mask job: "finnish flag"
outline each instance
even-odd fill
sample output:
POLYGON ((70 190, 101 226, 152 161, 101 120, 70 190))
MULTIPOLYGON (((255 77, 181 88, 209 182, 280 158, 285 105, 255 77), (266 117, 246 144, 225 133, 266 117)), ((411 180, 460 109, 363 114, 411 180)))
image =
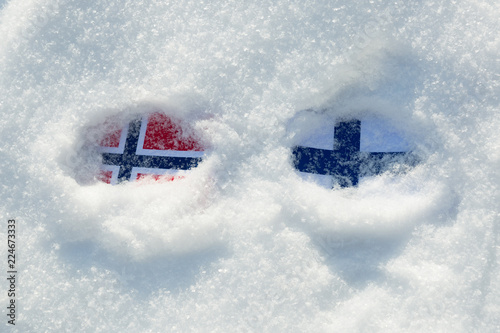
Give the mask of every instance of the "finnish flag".
POLYGON ((411 151, 411 147, 403 135, 386 121, 369 116, 364 119, 346 118, 335 119, 327 115, 309 112, 305 115, 314 118, 312 122, 306 120, 298 121, 300 128, 295 130, 299 134, 299 140, 292 150, 292 157, 293 165, 303 178, 313 181, 325 187, 331 188, 337 186, 343 187, 356 186, 363 177, 374 176, 390 170, 402 169, 415 166, 420 159, 411 151))

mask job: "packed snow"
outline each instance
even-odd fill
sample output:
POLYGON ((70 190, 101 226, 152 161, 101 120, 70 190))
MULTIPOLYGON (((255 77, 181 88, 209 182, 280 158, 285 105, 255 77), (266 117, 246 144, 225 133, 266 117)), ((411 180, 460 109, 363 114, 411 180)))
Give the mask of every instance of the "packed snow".
MULTIPOLYGON (((0 298, 1 332, 500 332, 500 268, 499 264, 500 182, 500 34, 500 3, 496 1, 386 1, 376 0, 142 1, 0 0, 0 240, 2 255, 0 298), (88 178, 95 170, 95 156, 84 149, 89 130, 114 116, 127 117, 159 109, 191 122, 209 146, 204 161, 184 178, 169 182, 130 182, 113 186, 88 178), (422 161, 409 171, 365 177, 358 187, 328 188, 294 171, 290 151, 305 132, 323 131, 315 114, 334 119, 350 117, 387 125, 396 145, 385 150, 411 149, 422 161), (7 220, 16 219, 16 325, 8 322, 7 220)), ((362 139, 363 149, 369 151, 377 126, 368 127, 362 139)))

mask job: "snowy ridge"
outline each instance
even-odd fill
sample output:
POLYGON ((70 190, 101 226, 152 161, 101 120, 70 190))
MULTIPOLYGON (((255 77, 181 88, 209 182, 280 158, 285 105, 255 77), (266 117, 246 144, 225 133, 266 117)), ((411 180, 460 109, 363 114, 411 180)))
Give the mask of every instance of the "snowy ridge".
POLYGON ((491 1, 457 2, 309 1, 102 1, 85 3, 71 0, 0 1, 0 243, 7 239, 7 219, 17 219, 18 288, 16 326, 6 324, 7 292, 0 292, 1 331, 16 332, 185 332, 496 332, 500 330, 499 203, 500 166, 499 65, 500 38, 498 33, 499 5, 491 1), (205 133, 211 149, 202 163, 185 178, 167 183, 131 183, 112 186, 103 183, 78 181, 96 168, 95 154, 82 148, 88 129, 117 114, 126 118, 154 107, 162 107, 205 133), (423 162, 402 175, 387 173, 362 180, 358 187, 330 190, 303 179, 292 167, 290 150, 311 118, 304 119, 303 125, 290 125, 305 110, 326 110, 332 118, 382 119, 400 131, 423 162), (202 119, 191 117, 200 110, 213 116, 202 119))

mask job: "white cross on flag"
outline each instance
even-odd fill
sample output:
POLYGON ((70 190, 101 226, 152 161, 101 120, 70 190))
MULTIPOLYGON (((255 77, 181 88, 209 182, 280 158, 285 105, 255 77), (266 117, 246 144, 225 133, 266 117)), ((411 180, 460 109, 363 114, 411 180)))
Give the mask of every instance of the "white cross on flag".
POLYGON ((166 181, 183 178, 187 170, 197 166, 205 152, 199 137, 185 121, 156 112, 135 119, 124 125, 114 124, 112 120, 108 120, 107 128, 110 129, 100 142, 100 151, 102 155, 102 171, 98 179, 110 184, 115 184, 125 181, 135 181, 149 176, 159 181, 166 181))

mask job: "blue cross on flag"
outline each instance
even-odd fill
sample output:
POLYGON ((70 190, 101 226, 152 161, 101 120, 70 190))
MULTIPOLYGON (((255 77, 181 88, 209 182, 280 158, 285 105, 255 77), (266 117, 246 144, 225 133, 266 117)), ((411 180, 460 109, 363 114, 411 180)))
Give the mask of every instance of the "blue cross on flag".
POLYGON ((310 132, 314 133, 301 144, 295 146, 292 150, 292 158, 294 167, 304 175, 315 175, 317 181, 327 187, 337 184, 341 187, 357 186, 361 177, 378 175, 398 166, 412 167, 416 165, 419 160, 416 155, 409 151, 409 146, 401 136, 384 122, 376 119, 370 119, 363 121, 356 119, 348 119, 346 120, 338 120, 333 123, 328 121, 310 132))
POLYGON ((135 181, 148 176, 158 181, 165 180, 169 181, 179 178, 183 178, 185 171, 195 167, 201 162, 204 148, 198 136, 190 130, 189 124, 179 119, 169 117, 162 113, 158 112, 134 119, 124 126, 111 126, 112 130, 101 140, 100 149, 102 156, 102 171, 99 179, 107 183, 114 184, 126 181, 135 181))

